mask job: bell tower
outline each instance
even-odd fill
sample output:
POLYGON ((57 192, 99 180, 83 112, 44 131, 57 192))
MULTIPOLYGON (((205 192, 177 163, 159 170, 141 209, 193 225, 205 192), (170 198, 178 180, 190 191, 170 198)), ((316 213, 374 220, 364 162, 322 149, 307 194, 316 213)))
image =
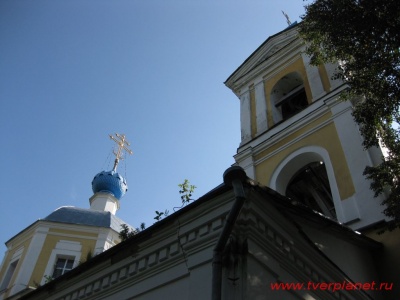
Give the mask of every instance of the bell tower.
POLYGON ((309 58, 304 53, 305 47, 297 32, 297 25, 293 24, 284 30, 270 37, 243 62, 225 82, 240 100, 241 142, 235 156, 236 163, 244 169, 248 176, 288 197, 307 206, 356 230, 366 228, 385 220, 380 203, 383 198, 374 198, 368 182, 363 175, 364 166, 377 164, 383 155, 380 148, 365 150, 362 146, 362 137, 352 116, 352 101, 343 102, 338 97, 347 87, 342 81, 333 79, 335 65, 327 64, 316 67, 309 64, 309 58))

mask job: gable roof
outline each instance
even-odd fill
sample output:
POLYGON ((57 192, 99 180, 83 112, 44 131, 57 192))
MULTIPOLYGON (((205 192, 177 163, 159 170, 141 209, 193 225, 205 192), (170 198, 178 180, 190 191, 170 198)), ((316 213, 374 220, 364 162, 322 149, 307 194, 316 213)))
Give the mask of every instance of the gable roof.
POLYGON ((275 55, 298 39, 297 28, 299 24, 296 22, 291 25, 285 29, 269 37, 247 58, 226 80, 224 84, 236 93, 236 82, 244 77, 256 68, 261 65, 267 61, 275 55))

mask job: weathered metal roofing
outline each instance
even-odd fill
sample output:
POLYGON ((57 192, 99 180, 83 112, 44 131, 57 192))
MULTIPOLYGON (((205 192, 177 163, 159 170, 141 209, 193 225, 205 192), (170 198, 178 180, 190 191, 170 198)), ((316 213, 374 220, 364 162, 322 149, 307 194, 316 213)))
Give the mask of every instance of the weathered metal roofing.
POLYGON ((72 224, 83 225, 101 227, 110 228, 118 232, 121 230, 121 224, 127 224, 119 218, 109 212, 105 211, 99 211, 68 206, 64 206, 57 209, 42 220, 47 221, 72 224))

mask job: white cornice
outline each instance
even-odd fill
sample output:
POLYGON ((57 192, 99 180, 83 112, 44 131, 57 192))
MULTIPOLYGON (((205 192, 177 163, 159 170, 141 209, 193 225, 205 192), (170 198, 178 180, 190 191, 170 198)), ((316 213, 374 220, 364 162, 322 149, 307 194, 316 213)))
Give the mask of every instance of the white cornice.
POLYGON ((327 113, 329 111, 328 107, 324 105, 323 101, 319 101, 314 103, 296 115, 280 124, 263 133, 245 145, 238 148, 238 153, 234 158, 239 158, 242 151, 242 147, 246 152, 251 147, 253 155, 256 155, 267 149, 275 144, 280 141, 287 136, 303 128, 309 124, 313 120, 315 120, 327 113))
POLYGON ((40 228, 42 224, 40 220, 38 220, 32 224, 16 235, 6 242, 6 245, 9 250, 13 249, 15 245, 20 245, 20 244, 25 242, 33 236, 38 229, 39 228, 40 228))
POLYGON ((100 229, 112 230, 112 229, 101 227, 89 226, 77 224, 72 224, 52 222, 43 220, 39 220, 34 223, 8 241, 6 245, 9 249, 13 249, 15 245, 19 245, 22 243, 24 243, 30 239, 37 233, 42 233, 50 235, 56 235, 60 236, 90 239, 96 240, 97 236, 89 237, 84 234, 71 234, 55 232, 50 232, 49 229, 54 229, 67 230, 84 233, 93 234, 98 234, 100 231, 100 229))
MULTIPOLYGON (((50 236, 50 235, 55 236, 69 238, 75 238, 87 240, 97 240, 98 238, 98 236, 92 236, 77 234, 70 234, 55 232, 50 232, 46 233, 50 236)), ((65 228, 65 230, 70 230, 67 228, 65 228)))
POLYGON ((276 61, 279 60, 285 61, 289 58, 293 57, 293 55, 298 56, 301 51, 300 50, 294 51, 295 49, 299 49, 302 47, 302 43, 297 34, 297 29, 294 28, 290 30, 285 31, 269 39, 254 52, 231 76, 225 83, 236 95, 239 95, 240 89, 261 74, 263 75, 272 71, 265 71, 273 65, 276 65, 276 61))
MULTIPOLYGON (((246 158, 250 154, 255 156, 266 150, 288 136, 304 128, 313 121, 321 117, 327 113, 332 112, 332 108, 341 102, 338 98, 339 94, 345 87, 345 85, 333 92, 325 95, 317 101, 313 103, 305 109, 291 118, 263 133, 248 143, 238 148, 238 152, 234 157, 236 161, 240 161, 246 158)), ((265 156, 256 162, 257 164, 267 159, 300 140, 333 122, 333 120, 342 114, 351 109, 350 105, 337 111, 326 120, 299 136, 292 140, 288 143, 265 156)))

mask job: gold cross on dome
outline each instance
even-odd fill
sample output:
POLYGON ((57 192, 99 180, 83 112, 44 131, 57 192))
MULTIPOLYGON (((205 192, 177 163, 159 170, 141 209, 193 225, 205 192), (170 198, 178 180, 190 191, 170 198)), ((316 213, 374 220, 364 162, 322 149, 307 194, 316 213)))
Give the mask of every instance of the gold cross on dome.
POLYGON ((116 133, 115 135, 116 137, 110 134, 109 136, 117 145, 117 151, 114 150, 113 152, 116 157, 114 163, 113 171, 115 172, 120 159, 123 159, 123 150, 124 150, 129 154, 133 154, 133 152, 127 147, 131 145, 130 144, 126 139, 124 134, 120 134, 116 133))

